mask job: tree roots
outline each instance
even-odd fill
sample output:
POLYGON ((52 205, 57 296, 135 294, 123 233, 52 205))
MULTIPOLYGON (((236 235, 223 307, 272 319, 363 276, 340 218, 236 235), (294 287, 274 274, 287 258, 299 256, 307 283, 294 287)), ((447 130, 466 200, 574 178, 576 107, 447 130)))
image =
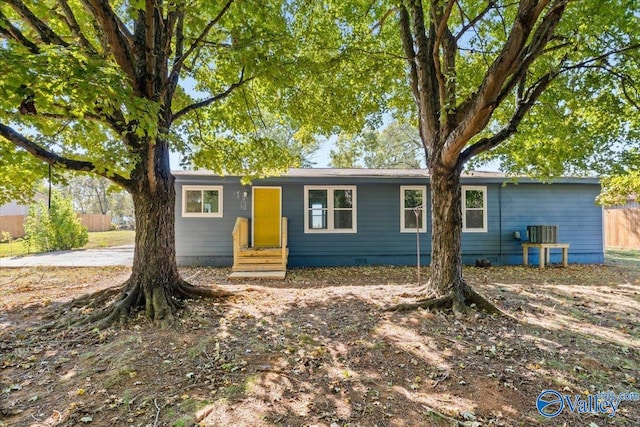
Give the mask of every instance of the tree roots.
POLYGON ((163 326, 172 326, 175 322, 175 315, 183 308, 185 300, 202 298, 223 299, 235 294, 220 289, 194 286, 181 279, 169 287, 157 286, 146 292, 142 284, 132 284, 130 279, 121 286, 106 289, 77 298, 56 308, 47 318, 52 321, 42 326, 41 329, 57 329, 71 326, 105 329, 116 324, 126 324, 134 313, 144 311, 145 317, 153 321, 159 322, 163 326))
POLYGON ((384 311, 409 311, 417 309, 448 310, 450 309, 457 313, 462 313, 471 308, 475 308, 488 313, 510 318, 512 317, 476 291, 466 283, 462 281, 460 293, 453 292, 447 295, 435 298, 428 298, 420 299, 412 303, 403 303, 387 307, 384 311))

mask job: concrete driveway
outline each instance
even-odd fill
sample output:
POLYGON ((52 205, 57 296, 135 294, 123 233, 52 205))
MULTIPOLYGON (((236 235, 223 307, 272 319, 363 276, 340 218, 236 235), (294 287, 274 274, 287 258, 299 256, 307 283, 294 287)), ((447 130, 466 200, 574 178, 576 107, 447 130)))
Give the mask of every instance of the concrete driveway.
POLYGON ((89 267, 112 266, 132 266, 134 245, 123 246, 95 249, 62 251, 46 253, 15 257, 0 258, 0 267, 33 267, 40 266, 63 267, 89 267))

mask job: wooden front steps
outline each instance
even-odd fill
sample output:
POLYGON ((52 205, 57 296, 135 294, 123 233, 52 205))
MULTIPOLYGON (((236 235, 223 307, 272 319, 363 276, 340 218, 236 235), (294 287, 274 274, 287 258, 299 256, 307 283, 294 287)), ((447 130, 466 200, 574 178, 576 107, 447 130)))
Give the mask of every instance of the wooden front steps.
POLYGON ((286 274, 286 269, 288 256, 287 239, 287 218, 282 218, 282 234, 281 239, 282 247, 266 248, 254 248, 248 247, 248 243, 249 227, 247 218, 238 218, 233 231, 234 260, 232 270, 228 278, 256 278, 283 279, 286 274))
POLYGON ((228 275, 228 279, 248 279, 246 278, 257 279, 282 280, 286 277, 286 271, 256 271, 252 272, 233 272, 228 275))
POLYGON ((286 263, 282 260, 287 257, 287 253, 283 255, 283 250, 288 252, 287 248, 241 248, 237 257, 235 257, 234 264, 232 271, 286 271, 286 263))

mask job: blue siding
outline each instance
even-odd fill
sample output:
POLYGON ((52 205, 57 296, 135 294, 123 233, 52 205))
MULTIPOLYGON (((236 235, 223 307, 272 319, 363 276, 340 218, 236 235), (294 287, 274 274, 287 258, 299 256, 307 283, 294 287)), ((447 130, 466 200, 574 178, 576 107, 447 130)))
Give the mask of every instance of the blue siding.
MULTIPOLYGON (((282 177, 254 181, 254 185, 282 186, 283 215, 289 219, 289 266, 384 265, 416 265, 416 233, 400 233, 400 185, 427 185, 427 233, 420 233, 421 263, 429 264, 431 221, 428 181, 424 178, 356 177, 282 177), (357 233, 304 233, 304 185, 355 185, 357 189, 357 233)), ((463 178, 463 185, 482 185, 487 187, 487 205, 488 231, 484 233, 462 233, 463 262, 473 265, 478 258, 485 258, 496 264, 522 264, 521 241, 514 239, 514 232, 519 231, 524 238, 527 225, 547 224, 559 226, 559 241, 570 244, 569 263, 603 263, 602 209, 593 203, 601 187, 593 182, 560 183, 556 184, 524 183, 503 185, 503 179, 463 178)), ((238 216, 251 218, 251 185, 241 185, 239 178, 184 174, 177 176, 176 191, 176 246, 178 262, 182 265, 207 265, 230 266, 233 256, 231 232, 238 216), (182 185, 223 185, 223 218, 182 218, 182 185), (243 200, 244 191, 249 195, 243 200)), ((561 262, 560 250, 552 252, 551 262, 561 262)), ((531 250, 529 263, 538 263, 537 251, 531 250)))
MULTIPOLYGON (((556 184, 524 184, 520 185, 507 185, 502 192, 502 235, 504 264, 522 263, 521 242, 513 239, 513 233, 518 230, 524 238, 527 225, 558 225, 558 241, 570 244, 569 255, 569 263, 604 263, 603 220, 602 208, 595 204, 595 199, 600 191, 599 185, 556 184)), ((551 262, 561 262, 561 250, 552 251, 551 262)), ((528 262, 538 263, 538 253, 534 250, 528 262)))
MULTIPOLYGON (((294 266, 349 265, 372 264, 416 264, 416 237, 414 233, 400 233, 400 184, 366 183, 357 184, 357 233, 324 233, 304 234, 304 183, 283 185, 283 214, 289 218, 289 264, 294 266)), ((429 234, 420 233, 421 245, 425 254, 429 254, 429 234)), ((428 262, 428 257, 424 257, 423 262, 428 262)))
POLYGON ((475 264, 475 260, 481 258, 490 260, 494 264, 501 264, 500 249, 500 229, 499 204, 498 195, 500 184, 488 184, 475 181, 473 182, 463 182, 463 185, 478 185, 487 187, 487 232, 462 232, 462 242, 463 262, 466 264, 475 264))

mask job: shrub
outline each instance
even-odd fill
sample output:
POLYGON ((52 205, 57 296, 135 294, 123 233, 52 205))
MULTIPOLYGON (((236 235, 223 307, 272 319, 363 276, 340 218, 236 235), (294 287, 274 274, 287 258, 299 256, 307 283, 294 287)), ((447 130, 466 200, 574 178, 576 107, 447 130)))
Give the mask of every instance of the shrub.
POLYGON ((71 199, 65 198, 58 193, 54 193, 52 196, 50 209, 41 201, 31 207, 28 215, 25 229, 29 239, 29 246, 33 245, 40 250, 44 251, 67 250, 84 246, 88 240, 88 233, 86 228, 82 225, 80 220, 73 210, 71 199))

